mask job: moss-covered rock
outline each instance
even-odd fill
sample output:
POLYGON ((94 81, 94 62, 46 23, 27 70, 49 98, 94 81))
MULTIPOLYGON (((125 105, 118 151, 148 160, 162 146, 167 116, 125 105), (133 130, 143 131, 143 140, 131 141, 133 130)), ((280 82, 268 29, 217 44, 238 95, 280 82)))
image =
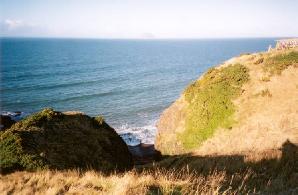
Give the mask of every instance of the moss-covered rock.
POLYGON ((115 131, 100 117, 93 118, 81 113, 63 113, 55 111, 51 109, 44 109, 44 110, 29 117, 15 124, 9 129, 0 133, 0 152, 1 160, 0 162, 1 172, 7 172, 17 170, 32 170, 49 168, 52 169, 71 169, 75 168, 84 169, 90 168, 101 171, 123 170, 132 168, 132 158, 125 143, 115 131))

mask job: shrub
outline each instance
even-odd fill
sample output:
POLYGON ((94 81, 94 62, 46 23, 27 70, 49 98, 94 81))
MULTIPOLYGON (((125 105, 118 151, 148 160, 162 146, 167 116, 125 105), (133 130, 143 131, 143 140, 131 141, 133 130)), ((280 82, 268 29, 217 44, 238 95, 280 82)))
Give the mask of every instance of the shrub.
POLYGON ((260 93, 255 94, 255 97, 262 96, 263 97, 267 97, 265 96, 269 97, 272 97, 272 95, 270 91, 268 90, 270 89, 264 89, 259 92, 260 93))
POLYGON ((264 70, 265 72, 269 72, 272 75, 280 75, 284 69, 288 68, 291 65, 297 64, 298 62, 298 52, 294 51, 284 54, 279 54, 269 58, 265 61, 264 70))
POLYGON ((261 81, 265 82, 269 82, 270 81, 270 77, 266 76, 263 76, 261 79, 261 81))
POLYGON ((264 59, 263 57, 262 57, 258 59, 253 63, 257 65, 263 63, 264 59))
POLYGON ((247 82, 249 78, 248 68, 240 64, 235 64, 219 69, 212 68, 199 80, 190 85, 185 91, 186 100, 190 103, 187 109, 186 124, 186 128, 184 132, 178 135, 185 149, 191 149, 200 145, 204 141, 213 135, 215 129, 219 127, 230 128, 234 121, 233 122, 232 116, 235 110, 235 107, 231 100, 240 94, 243 83, 247 82))
POLYGON ((78 114, 73 114, 69 115, 49 109, 44 110, 29 117, 15 124, 9 129, 1 133, 0 148, 1 163, 0 164, 1 172, 8 172, 16 170, 35 170, 48 168, 57 169, 65 169, 76 168, 80 169, 93 168, 96 170, 106 171, 123 170, 131 168, 132 164, 132 158, 125 143, 115 131, 109 125, 105 123, 102 117, 92 118, 86 115, 78 114))

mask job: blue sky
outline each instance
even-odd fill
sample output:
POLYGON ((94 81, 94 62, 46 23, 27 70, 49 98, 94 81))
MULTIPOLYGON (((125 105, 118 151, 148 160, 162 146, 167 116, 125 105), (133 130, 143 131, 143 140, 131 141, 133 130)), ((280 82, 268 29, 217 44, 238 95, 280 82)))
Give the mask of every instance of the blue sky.
POLYGON ((0 17, 1 36, 28 37, 72 37, 95 38, 207 38, 242 37, 298 37, 298 0, 210 0, 206 1, 194 0, 78 0, 0 0, 1 4, 0 17))

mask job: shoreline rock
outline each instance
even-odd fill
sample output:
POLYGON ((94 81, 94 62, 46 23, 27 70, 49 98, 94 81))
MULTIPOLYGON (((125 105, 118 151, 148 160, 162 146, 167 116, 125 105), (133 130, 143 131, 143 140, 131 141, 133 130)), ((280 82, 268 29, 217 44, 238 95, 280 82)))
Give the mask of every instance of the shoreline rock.
POLYGON ((128 144, 128 148, 131 153, 133 157, 134 163, 134 165, 142 165, 150 163, 161 160, 161 153, 157 150, 155 149, 154 144, 147 144, 141 143, 135 146, 129 146, 128 144))

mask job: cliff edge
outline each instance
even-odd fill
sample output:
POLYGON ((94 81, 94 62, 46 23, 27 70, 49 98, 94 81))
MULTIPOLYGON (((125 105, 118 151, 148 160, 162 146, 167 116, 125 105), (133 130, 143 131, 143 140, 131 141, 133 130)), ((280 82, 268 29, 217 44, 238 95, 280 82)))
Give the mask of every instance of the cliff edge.
POLYGON ((272 149, 281 148, 282 144, 288 140, 292 143, 298 143, 298 48, 284 50, 273 50, 265 52, 250 54, 244 54, 231 59, 216 67, 210 69, 197 80, 186 88, 179 99, 163 112, 157 125, 158 131, 155 143, 156 148, 164 154, 181 154, 190 152, 201 155, 224 154, 233 154, 249 152, 249 151, 260 152, 272 149))

